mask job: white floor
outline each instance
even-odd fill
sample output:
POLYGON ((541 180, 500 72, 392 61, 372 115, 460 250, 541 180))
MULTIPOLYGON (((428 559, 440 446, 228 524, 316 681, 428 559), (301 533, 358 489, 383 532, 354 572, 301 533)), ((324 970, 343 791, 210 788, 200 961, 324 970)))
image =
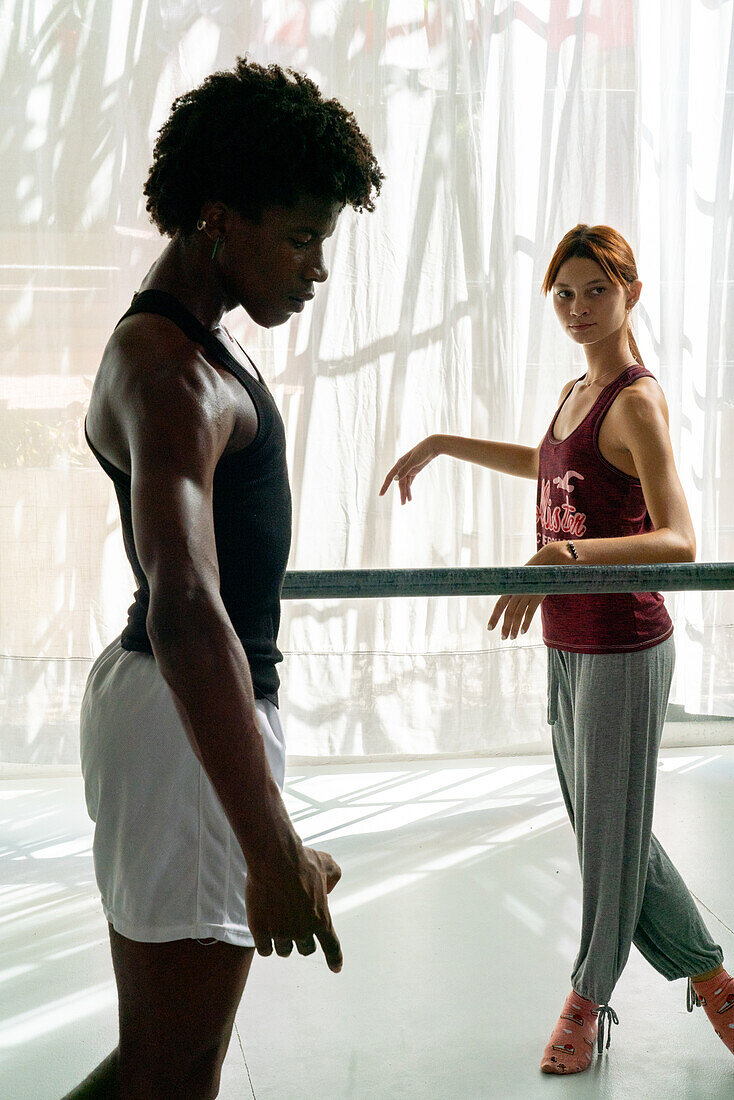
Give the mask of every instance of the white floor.
MULTIPOLYGON (((579 921, 579 879, 573 841, 549 757, 526 757, 289 769, 287 801, 304 839, 335 854, 345 873, 331 906, 346 956, 343 973, 334 976, 315 958, 256 960, 229 1051, 220 1098, 268 1100, 525 1100, 564 1096, 613 1100, 716 1100, 734 1097, 734 1061, 714 1034, 702 1011, 686 1014, 684 982, 668 983, 649 968, 634 950, 612 1001, 620 1019, 609 1052, 579 1077, 559 1079, 540 1075, 537 1062, 567 992, 579 921)), ((0 1096, 5 1100, 57 1100, 115 1045, 115 999, 104 921, 95 890, 81 780, 66 778, 0 781, 2 869, 0 873, 0 1096)), ((655 830, 704 907, 710 928, 734 965, 734 882, 732 878, 734 746, 662 753, 655 830)))

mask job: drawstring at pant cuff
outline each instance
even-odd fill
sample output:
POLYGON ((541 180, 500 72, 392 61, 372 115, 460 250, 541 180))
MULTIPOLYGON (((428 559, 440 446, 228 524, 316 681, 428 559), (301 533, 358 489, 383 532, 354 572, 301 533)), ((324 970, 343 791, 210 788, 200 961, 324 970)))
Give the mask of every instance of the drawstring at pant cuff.
POLYGON ((694 1008, 701 1006, 701 1000, 693 987, 692 979, 689 976, 687 984, 687 999, 686 1004, 688 1013, 693 1012, 694 1008))
POLYGON ((599 1007, 598 1020, 597 1049, 599 1054, 602 1054, 604 1050, 609 1048, 611 1040, 611 1030, 612 1024, 619 1025, 619 1020, 617 1014, 609 1004, 607 1004, 599 1007), (605 1030, 606 1028, 606 1044, 604 1044, 605 1030))

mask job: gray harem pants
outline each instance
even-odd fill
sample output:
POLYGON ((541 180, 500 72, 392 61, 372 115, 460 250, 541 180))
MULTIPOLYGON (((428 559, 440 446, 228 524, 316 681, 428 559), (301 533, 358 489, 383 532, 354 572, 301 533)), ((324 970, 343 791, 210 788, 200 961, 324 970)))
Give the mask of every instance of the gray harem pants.
POLYGON ((575 834, 582 877, 582 926, 580 947, 571 978, 574 991, 598 1004, 606 1004, 626 963, 633 942, 651 965, 669 980, 695 975, 718 967, 724 958, 720 947, 714 943, 683 880, 652 832, 652 823, 658 753, 675 659, 673 639, 634 653, 588 654, 548 649, 548 716, 560 786, 575 834))

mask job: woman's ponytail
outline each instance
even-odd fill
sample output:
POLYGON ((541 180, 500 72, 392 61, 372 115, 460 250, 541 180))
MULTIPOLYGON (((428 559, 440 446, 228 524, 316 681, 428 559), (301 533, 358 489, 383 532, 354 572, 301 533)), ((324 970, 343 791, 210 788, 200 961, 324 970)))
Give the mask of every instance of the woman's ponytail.
POLYGON ((634 337, 630 321, 628 319, 627 326, 627 335, 629 347, 632 354, 637 363, 644 366, 638 346, 634 337))

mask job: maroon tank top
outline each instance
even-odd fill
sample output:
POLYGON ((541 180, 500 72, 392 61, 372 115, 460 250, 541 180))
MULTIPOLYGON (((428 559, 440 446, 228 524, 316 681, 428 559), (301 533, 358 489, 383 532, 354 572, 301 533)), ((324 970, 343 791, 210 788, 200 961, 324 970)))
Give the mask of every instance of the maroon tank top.
MULTIPOLYGON (((568 437, 560 442, 552 436, 558 415, 570 393, 564 399, 540 445, 536 515, 538 549, 551 541, 630 536, 654 530, 639 479, 629 476, 605 460, 597 442, 602 421, 620 391, 641 377, 653 377, 645 367, 636 364, 626 369, 602 391, 589 413, 568 437)), ((661 643, 672 634, 673 625, 660 593, 632 593, 610 594, 578 594, 547 596, 541 605, 544 644, 552 648, 598 654, 642 650, 661 643)))

